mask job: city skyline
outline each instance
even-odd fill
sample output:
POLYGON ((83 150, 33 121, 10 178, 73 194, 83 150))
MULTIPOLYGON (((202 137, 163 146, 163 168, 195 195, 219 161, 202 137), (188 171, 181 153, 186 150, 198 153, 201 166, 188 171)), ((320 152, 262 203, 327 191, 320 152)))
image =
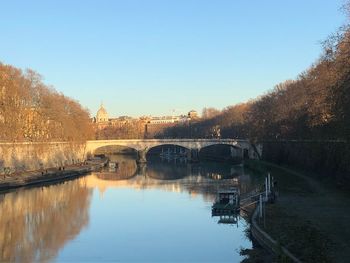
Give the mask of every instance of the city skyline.
POLYGON ((199 112, 205 107, 213 107, 219 109, 257 97, 271 89, 277 84, 288 79, 295 78, 317 60, 322 50, 321 43, 345 21, 344 16, 340 10, 342 1, 299 1, 268 1, 253 3, 242 1, 223 1, 216 3, 209 1, 177 1, 172 3, 159 1, 103 1, 98 3, 93 1, 76 2, 64 1, 53 3, 42 1, 36 1, 29 3, 17 1, 6 2, 2 4, 3 14, 0 26, 3 36, 0 46, 0 58, 1 62, 23 68, 30 68, 43 75, 45 83, 52 85, 59 91, 77 100, 90 110, 92 117, 98 109, 102 100, 112 116, 126 115, 135 117, 145 115, 160 116, 171 115, 173 108, 183 113, 193 109, 199 112))

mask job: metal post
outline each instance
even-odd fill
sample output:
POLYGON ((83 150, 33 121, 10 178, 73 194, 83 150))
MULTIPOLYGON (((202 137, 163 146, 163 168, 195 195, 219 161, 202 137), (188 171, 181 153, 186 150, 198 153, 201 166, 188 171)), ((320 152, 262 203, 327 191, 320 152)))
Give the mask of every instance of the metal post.
POLYGON ((265 200, 267 203, 268 197, 268 179, 266 176, 265 181, 265 200))
POLYGON ((264 205, 264 212, 263 210, 264 218, 264 227, 266 230, 266 202, 264 205))
POLYGON ((259 212, 259 218, 262 218, 262 196, 260 193, 259 198, 259 210, 260 214, 259 212))
POLYGON ((272 192, 271 191, 271 177, 269 172, 268 174, 268 193, 272 192))

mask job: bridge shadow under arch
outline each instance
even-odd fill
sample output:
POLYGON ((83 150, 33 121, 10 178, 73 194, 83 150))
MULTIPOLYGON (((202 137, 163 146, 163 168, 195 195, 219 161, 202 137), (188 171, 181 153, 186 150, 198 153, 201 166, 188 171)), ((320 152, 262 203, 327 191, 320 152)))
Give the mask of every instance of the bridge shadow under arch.
POLYGON ((121 180, 127 180, 137 175, 138 169, 136 162, 137 150, 133 148, 125 146, 113 145, 106 145, 96 149, 93 154, 96 156, 100 156, 102 155, 108 157, 110 162, 114 162, 117 164, 117 168, 104 168, 98 173, 95 174, 99 179, 106 180, 116 181, 121 180))
POLYGON ((174 144, 162 144, 160 145, 154 146, 150 148, 147 150, 147 154, 148 156, 153 155, 158 155, 164 153, 171 152, 169 153, 179 154, 179 156, 182 152, 182 154, 186 154, 190 149, 180 145, 174 144))
POLYGON ((154 179, 161 180, 175 180, 180 179, 186 177, 188 173, 187 168, 187 156, 190 151, 188 148, 174 144, 162 144, 149 148, 146 155, 147 163, 147 176, 154 179))
POLYGON ((204 147, 200 149, 199 154, 199 158, 202 160, 221 161, 225 161, 238 164, 242 162, 244 153, 243 149, 241 147, 229 144, 219 143, 221 144, 215 144, 207 146, 204 147))
POLYGON ((132 178, 138 174, 138 166, 135 159, 129 156, 117 155, 110 155, 109 157, 111 162, 116 162, 117 164, 117 168, 106 168, 102 169, 99 173, 96 173, 96 175, 99 179, 106 180, 116 181, 123 180, 127 180, 132 178))
POLYGON ((183 164, 184 165, 180 165, 173 163, 172 163, 150 162, 148 162, 147 165, 147 177, 149 177, 153 179, 162 180, 176 180, 181 179, 187 176, 188 176, 189 171, 187 165, 183 164))
POLYGON ((95 156, 98 155, 111 155, 116 154, 125 155, 136 156, 137 154, 137 150, 134 148, 126 146, 118 145, 105 145, 107 146, 102 146, 95 149, 93 153, 95 156))

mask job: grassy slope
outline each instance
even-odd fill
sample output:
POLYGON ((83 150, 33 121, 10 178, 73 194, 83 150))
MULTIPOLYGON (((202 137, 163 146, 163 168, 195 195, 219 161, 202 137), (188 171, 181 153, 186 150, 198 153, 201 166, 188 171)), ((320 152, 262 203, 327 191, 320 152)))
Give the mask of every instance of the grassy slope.
POLYGON ((249 162, 248 167, 264 172, 270 171, 276 180, 279 191, 279 197, 277 203, 268 207, 267 211, 266 226, 266 230, 274 238, 290 249, 292 253, 298 256, 305 262, 349 262, 350 258, 350 196, 326 185, 323 185, 313 179, 306 173, 301 173, 267 163, 261 162, 249 162))

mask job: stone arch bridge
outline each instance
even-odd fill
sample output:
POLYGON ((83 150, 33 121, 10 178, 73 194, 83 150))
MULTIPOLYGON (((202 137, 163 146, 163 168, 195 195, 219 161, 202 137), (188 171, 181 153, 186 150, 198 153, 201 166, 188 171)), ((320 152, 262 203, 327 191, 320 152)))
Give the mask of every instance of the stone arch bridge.
POLYGON ((179 146, 188 149, 187 153, 187 158, 191 160, 197 158, 199 152, 202 148, 214 145, 227 145, 232 146, 235 150, 235 155, 242 157, 246 155, 250 158, 255 159, 261 157, 261 146, 256 146, 251 144, 249 140, 227 139, 123 139, 119 140, 91 140, 86 142, 86 147, 85 151, 86 155, 93 155, 97 149, 108 146, 122 146, 131 148, 137 151, 138 155, 138 162, 146 162, 146 155, 148 151, 152 148, 163 145, 170 145, 179 146))

